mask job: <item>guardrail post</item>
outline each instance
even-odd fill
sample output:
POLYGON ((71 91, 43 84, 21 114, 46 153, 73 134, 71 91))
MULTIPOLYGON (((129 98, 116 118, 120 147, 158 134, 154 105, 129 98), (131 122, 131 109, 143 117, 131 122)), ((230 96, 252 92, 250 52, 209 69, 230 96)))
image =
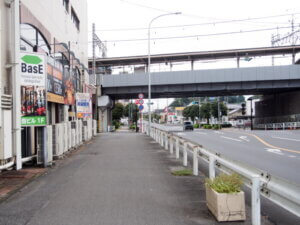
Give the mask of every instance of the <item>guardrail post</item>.
POLYGON ((168 150, 168 133, 166 133, 165 136, 165 150, 168 150))
POLYGON ((173 152, 173 138, 174 137, 170 136, 170 153, 172 156, 173 152))
POLYGON ((214 156, 210 155, 209 158, 209 177, 210 179, 214 179, 215 177, 215 161, 216 161, 214 156))
POLYGON ((183 166, 187 166, 187 142, 184 142, 183 151, 183 166))
POLYGON ((176 138, 176 159, 179 159, 179 138, 176 138))
POLYGON ((160 140, 161 142, 160 143, 163 148, 164 140, 164 133, 162 131, 160 135, 160 140))
POLYGON ((194 147, 193 152, 193 175, 198 176, 198 147, 194 147))
POLYGON ((260 178, 257 174, 256 176, 252 176, 252 181, 251 198, 252 218, 252 225, 260 225, 261 223, 261 218, 260 193, 260 178))

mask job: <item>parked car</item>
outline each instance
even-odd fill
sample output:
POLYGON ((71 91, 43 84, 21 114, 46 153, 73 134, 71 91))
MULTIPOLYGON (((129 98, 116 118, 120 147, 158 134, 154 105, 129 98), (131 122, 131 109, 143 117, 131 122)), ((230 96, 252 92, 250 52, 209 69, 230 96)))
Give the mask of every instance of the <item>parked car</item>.
POLYGON ((185 121, 183 124, 183 128, 184 132, 186 130, 193 130, 194 128, 192 122, 189 121, 185 121))

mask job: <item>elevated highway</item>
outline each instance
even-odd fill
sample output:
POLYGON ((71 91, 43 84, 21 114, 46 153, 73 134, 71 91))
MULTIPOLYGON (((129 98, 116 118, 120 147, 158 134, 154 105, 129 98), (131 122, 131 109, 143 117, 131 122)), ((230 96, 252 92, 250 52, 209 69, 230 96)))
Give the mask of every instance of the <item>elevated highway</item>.
MULTIPOLYGON (((260 67, 244 68, 222 69, 199 70, 187 71, 159 72, 151 74, 152 78, 152 98, 178 97, 209 96, 259 94, 269 94, 287 91, 300 90, 300 65, 290 65, 286 66, 278 66, 260 67)), ((102 75, 101 79, 102 89, 102 93, 109 96, 114 99, 126 99, 135 98, 140 93, 144 93, 147 97, 148 87, 148 75, 145 73, 137 74, 102 75)))

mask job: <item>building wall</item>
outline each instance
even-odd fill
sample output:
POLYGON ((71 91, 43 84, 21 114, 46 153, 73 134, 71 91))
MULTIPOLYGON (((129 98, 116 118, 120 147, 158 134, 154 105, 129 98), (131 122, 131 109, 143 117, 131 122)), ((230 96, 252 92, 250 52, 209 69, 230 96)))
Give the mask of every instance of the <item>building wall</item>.
MULTIPOLYGON (((75 57, 79 59, 88 68, 88 32, 87 9, 87 0, 69 0, 69 8, 68 13, 65 9, 62 0, 45 0, 41 1, 25 0, 21 0, 21 23, 30 23, 34 20, 38 27, 50 44, 54 44, 54 37, 56 40, 56 42, 63 42, 67 44, 70 40, 71 44, 71 51, 75 52, 75 57), (79 31, 71 19, 71 7, 73 8, 77 15, 80 21, 80 26, 79 31)), ((88 84, 88 75, 85 71, 85 80, 88 84)))

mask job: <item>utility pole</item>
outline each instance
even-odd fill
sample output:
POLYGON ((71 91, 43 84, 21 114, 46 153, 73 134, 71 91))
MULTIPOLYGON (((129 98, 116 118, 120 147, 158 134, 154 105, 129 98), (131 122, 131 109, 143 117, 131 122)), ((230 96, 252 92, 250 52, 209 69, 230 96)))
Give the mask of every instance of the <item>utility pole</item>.
POLYGON ((12 19, 13 23, 12 34, 13 40, 12 45, 14 50, 13 53, 12 81, 13 97, 13 147, 15 152, 16 158, 16 170, 22 169, 21 143, 21 110, 20 103, 21 105, 20 77, 20 69, 19 71, 20 65, 20 19, 19 21, 20 15, 19 10, 20 4, 20 0, 14 0, 11 7, 12 13, 12 19))
POLYGON ((94 85, 96 82, 96 68, 95 53, 96 46, 95 39, 95 23, 93 23, 92 26, 92 55, 93 59, 92 66, 92 73, 94 85))
MULTIPOLYGON (((291 45, 296 45, 296 44, 299 39, 299 35, 296 35, 300 33, 300 29, 296 30, 295 29, 294 15, 292 15, 292 19, 290 20, 291 24, 291 33, 287 33, 286 35, 281 36, 278 32, 278 30, 276 35, 273 34, 271 38, 271 43, 272 47, 276 46, 277 45, 282 45, 287 43, 291 45)), ((292 57, 292 64, 295 64, 295 53, 293 50, 292 57)), ((272 56, 272 65, 274 65, 274 56, 272 56)))

